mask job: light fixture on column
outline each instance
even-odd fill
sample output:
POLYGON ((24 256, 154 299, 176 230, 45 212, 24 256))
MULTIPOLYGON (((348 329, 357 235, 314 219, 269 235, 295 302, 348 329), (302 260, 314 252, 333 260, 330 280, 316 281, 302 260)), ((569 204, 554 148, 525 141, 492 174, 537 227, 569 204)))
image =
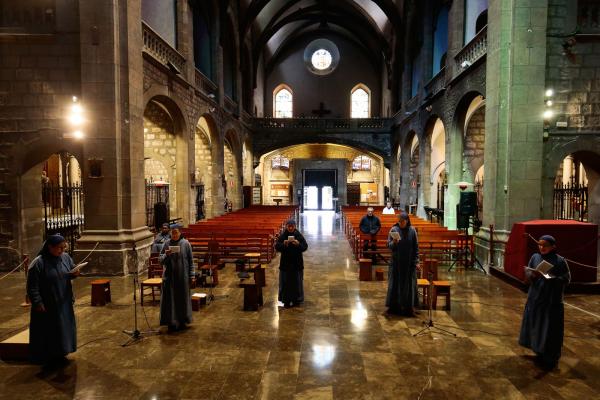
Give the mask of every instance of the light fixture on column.
POLYGON ((66 117, 67 121, 71 127, 63 136, 65 138, 73 138, 79 140, 83 139, 85 135, 82 128, 86 121, 84 115, 84 109, 76 95, 75 97, 73 95, 71 104, 68 109, 66 117))
POLYGON ((457 182, 456 184, 459 188, 462 191, 466 190, 468 186, 473 186, 473 184, 465 181, 459 181, 461 182, 457 182))

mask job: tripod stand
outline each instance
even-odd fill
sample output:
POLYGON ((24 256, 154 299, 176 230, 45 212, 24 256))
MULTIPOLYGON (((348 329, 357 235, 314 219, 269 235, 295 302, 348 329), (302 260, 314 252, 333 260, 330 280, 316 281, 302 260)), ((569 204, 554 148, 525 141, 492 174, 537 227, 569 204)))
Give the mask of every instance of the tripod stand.
POLYGON ((469 222, 467 228, 462 228, 465 239, 464 244, 458 251, 457 257, 447 270, 451 271, 454 267, 461 259, 464 260, 465 267, 470 267, 479 270, 485 274, 487 273, 471 248, 472 237, 469 233, 469 226, 476 226, 470 222, 471 217, 469 215, 469 222))
POLYGON ((161 333, 157 330, 140 331, 138 327, 137 308, 137 296, 136 296, 139 285, 139 269, 137 263, 137 253, 135 243, 133 246, 135 271, 133 273, 133 295, 134 317, 134 324, 132 330, 123 330, 122 332, 128 336, 129 336, 129 340, 121 345, 122 347, 126 347, 143 339, 143 335, 153 334, 157 334, 161 333))
POLYGON ((429 271, 428 276, 429 281, 428 292, 428 320, 423 322, 424 326, 421 330, 412 336, 415 337, 430 333, 434 330, 438 333, 456 337, 456 334, 444 329, 435 326, 433 320, 432 303, 433 289, 434 291, 433 280, 433 273, 429 271))

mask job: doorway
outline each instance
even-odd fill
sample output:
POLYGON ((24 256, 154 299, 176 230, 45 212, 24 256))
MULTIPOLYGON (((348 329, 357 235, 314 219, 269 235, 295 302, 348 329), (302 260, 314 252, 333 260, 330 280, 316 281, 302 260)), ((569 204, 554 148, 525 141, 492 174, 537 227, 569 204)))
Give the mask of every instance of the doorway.
POLYGON ((307 210, 334 210, 334 204, 333 200, 337 195, 337 170, 311 170, 307 169, 303 171, 303 208, 307 210))

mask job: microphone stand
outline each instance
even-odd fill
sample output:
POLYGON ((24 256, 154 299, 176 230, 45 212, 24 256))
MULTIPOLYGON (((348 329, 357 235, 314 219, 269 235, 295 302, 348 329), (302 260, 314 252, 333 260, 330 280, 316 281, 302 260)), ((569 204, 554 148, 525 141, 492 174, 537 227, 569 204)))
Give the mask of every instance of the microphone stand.
POLYGON ((415 337, 423 335, 428 333, 432 333, 432 329, 434 333, 438 333, 456 337, 456 334, 444 329, 435 326, 433 321, 432 302, 433 304, 432 297, 434 288, 433 285, 433 273, 429 271, 428 276, 429 281, 428 294, 428 320, 423 322, 424 326, 421 330, 412 336, 415 337))
POLYGON ((140 331, 138 327, 137 308, 137 296, 136 296, 139 285, 139 270, 137 252, 135 242, 132 249, 134 254, 134 261, 135 271, 132 273, 133 277, 133 309, 134 321, 132 330, 123 330, 122 332, 128 336, 129 336, 129 340, 120 346, 125 347, 140 341, 145 337, 142 335, 150 335, 159 334, 161 333, 157 330, 150 329, 146 331, 140 331))

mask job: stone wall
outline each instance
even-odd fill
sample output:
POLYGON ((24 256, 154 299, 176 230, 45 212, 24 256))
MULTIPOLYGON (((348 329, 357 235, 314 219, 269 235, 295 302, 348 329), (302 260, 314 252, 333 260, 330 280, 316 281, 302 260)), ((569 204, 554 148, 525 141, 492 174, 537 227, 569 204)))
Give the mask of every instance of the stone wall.
POLYGON ((573 130, 598 133, 600 129, 600 40, 579 35, 568 35, 576 30, 577 22, 577 2, 570 0, 551 0, 548 7, 547 61, 546 70, 546 87, 553 89, 555 93, 552 99, 554 103, 551 108, 555 111, 556 117, 549 121, 551 130, 573 130), (556 122, 567 122, 568 128, 556 128, 556 122))
POLYGON ((204 185, 204 194, 205 214, 207 218, 211 218, 210 212, 212 209, 213 200, 212 195, 212 158, 209 137, 207 133, 200 128, 196 128, 195 141, 195 151, 194 155, 195 159, 195 179, 196 183, 204 185))
POLYGON ((485 107, 481 107, 474 112, 469 121, 466 129, 465 136, 463 154, 463 158, 466 165, 464 165, 470 169, 468 172, 473 180, 478 170, 483 164, 483 160, 485 136, 485 107))
POLYGON ((167 182, 171 183, 169 190, 169 202, 171 215, 179 215, 176 211, 176 167, 177 145, 173 121, 169 115, 160 107, 151 101, 147 107, 144 114, 144 155, 146 159, 144 165, 145 169, 144 173, 146 181, 150 182, 162 179, 167 182))

